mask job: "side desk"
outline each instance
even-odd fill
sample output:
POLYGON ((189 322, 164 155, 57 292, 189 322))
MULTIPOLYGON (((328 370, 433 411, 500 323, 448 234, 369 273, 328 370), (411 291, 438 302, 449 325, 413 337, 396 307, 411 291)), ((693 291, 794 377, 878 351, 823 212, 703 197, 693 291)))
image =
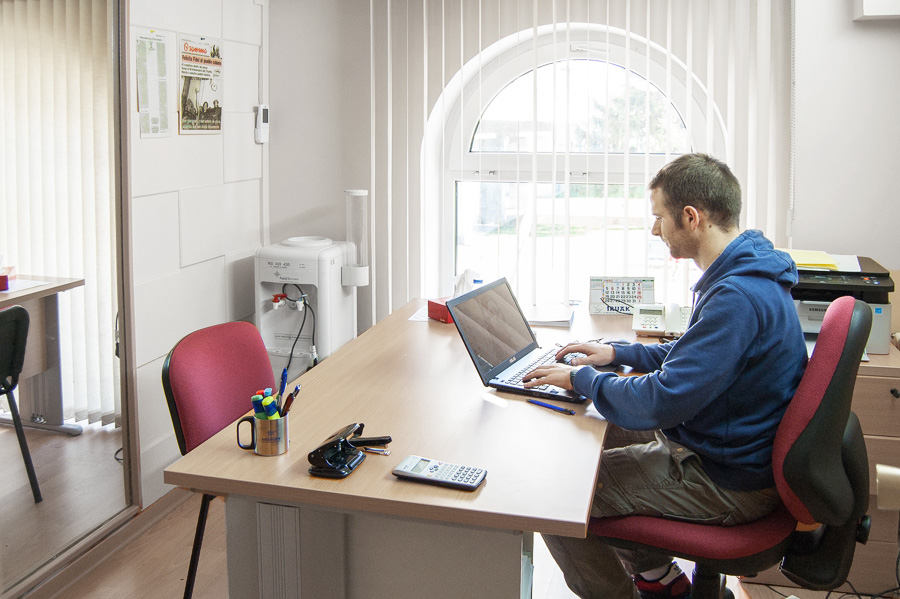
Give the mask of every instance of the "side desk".
MULTIPOLYGON (((9 291, 0 291, 0 309, 15 305, 21 305, 29 312, 29 331, 27 339, 25 364, 20 379, 19 403, 32 408, 24 410, 20 404, 23 426, 66 433, 73 436, 81 434, 83 427, 73 424, 65 424, 63 418, 59 339, 59 320, 58 293, 84 285, 84 279, 17 275, 16 280, 11 282, 9 291), (14 288, 15 281, 42 283, 19 289, 14 288)), ((0 423, 13 424, 10 416, 0 416, 0 423)))
MULTIPOLYGON (((527 404, 524 397, 484 389, 453 324, 408 320, 424 302, 415 299, 352 341, 297 380, 303 387, 290 413, 290 450, 278 457, 261 457, 237 448, 234 427, 230 426, 165 470, 164 482, 226 497, 226 515, 229 588, 231 598, 301 597, 319 599, 376 597, 409 598, 530 598, 533 532, 584 537, 606 424, 589 403, 575 406, 575 417, 527 404), (392 435, 391 456, 370 455, 347 479, 337 480, 309 476, 307 454, 335 431, 353 422, 365 423, 364 436, 392 435), (390 471, 409 453, 488 469, 487 480, 473 493, 398 480, 390 471)), ((572 329, 535 329, 543 346, 575 338, 632 337, 629 317, 578 316, 572 329)))

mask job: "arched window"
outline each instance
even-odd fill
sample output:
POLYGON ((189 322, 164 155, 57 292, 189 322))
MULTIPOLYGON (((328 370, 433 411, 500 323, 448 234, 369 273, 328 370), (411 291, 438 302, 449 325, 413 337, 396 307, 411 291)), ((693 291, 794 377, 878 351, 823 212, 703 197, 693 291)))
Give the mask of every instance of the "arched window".
POLYGON ((691 264, 672 260, 665 245, 652 235, 647 183, 661 166, 681 153, 722 149, 724 137, 720 117, 709 109, 704 89, 670 53, 642 38, 610 27, 572 24, 565 33, 549 28, 501 40, 467 63, 437 103, 429 123, 425 156, 428 161, 429 135, 439 135, 441 152, 431 156, 443 164, 433 188, 441 189, 442 215, 454 225, 440 227, 440 273, 447 278, 471 268, 488 280, 504 276, 511 280, 522 304, 588 300, 591 276, 654 276, 658 301, 689 303, 689 286, 698 275, 691 264), (431 126, 442 119, 443 132, 431 126))
POLYGON ((636 73, 631 73, 631 82, 624 67, 601 60, 568 58, 540 66, 516 78, 490 100, 475 129, 470 146, 471 153, 490 152, 587 153, 644 154, 685 153, 689 147, 684 122, 675 108, 658 88, 636 73))

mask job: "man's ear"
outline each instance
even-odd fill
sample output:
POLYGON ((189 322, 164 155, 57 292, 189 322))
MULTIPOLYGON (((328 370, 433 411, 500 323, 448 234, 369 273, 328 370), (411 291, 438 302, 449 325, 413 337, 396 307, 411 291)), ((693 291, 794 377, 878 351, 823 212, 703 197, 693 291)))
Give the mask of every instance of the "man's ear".
POLYGON ((684 207, 682 215, 682 223, 692 230, 696 230, 700 226, 701 215, 698 209, 692 206, 688 205, 684 207))

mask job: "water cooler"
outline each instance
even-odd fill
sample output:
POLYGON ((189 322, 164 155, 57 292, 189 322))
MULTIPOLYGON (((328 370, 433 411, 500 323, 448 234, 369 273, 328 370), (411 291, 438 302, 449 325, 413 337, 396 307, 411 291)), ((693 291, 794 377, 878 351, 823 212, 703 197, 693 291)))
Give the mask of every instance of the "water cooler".
POLYGON ((356 287, 368 285, 368 191, 350 190, 345 193, 347 205, 347 241, 335 241, 327 237, 306 236, 292 237, 281 242, 260 248, 256 254, 255 267, 256 325, 268 350, 276 380, 280 380, 284 369, 288 367, 287 382, 292 381, 320 360, 324 359, 357 334, 356 287))

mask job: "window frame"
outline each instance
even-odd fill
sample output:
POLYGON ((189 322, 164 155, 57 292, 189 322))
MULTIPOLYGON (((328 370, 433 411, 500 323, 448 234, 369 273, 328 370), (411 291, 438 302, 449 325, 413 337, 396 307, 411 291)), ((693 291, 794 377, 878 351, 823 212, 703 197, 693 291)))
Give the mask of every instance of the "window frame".
POLYGON ((726 148, 725 123, 714 102, 708 101, 706 88, 695 74, 689 78, 686 65, 661 46, 633 33, 599 24, 574 23, 565 28, 547 25, 513 34, 491 45, 465 64, 444 89, 429 117, 423 142, 422 198, 439 198, 425 201, 423 216, 423 239, 438 240, 425 245, 423 252, 423 279, 428 290, 436 285, 441 295, 450 294, 455 275, 456 237, 456 186, 459 181, 536 181, 551 183, 594 183, 630 185, 646 181, 672 157, 668 154, 532 152, 469 152, 471 140, 483 112, 497 94, 517 78, 543 65, 566 59, 600 59, 632 71, 658 88, 673 104, 685 122, 691 150, 724 156, 726 148))

